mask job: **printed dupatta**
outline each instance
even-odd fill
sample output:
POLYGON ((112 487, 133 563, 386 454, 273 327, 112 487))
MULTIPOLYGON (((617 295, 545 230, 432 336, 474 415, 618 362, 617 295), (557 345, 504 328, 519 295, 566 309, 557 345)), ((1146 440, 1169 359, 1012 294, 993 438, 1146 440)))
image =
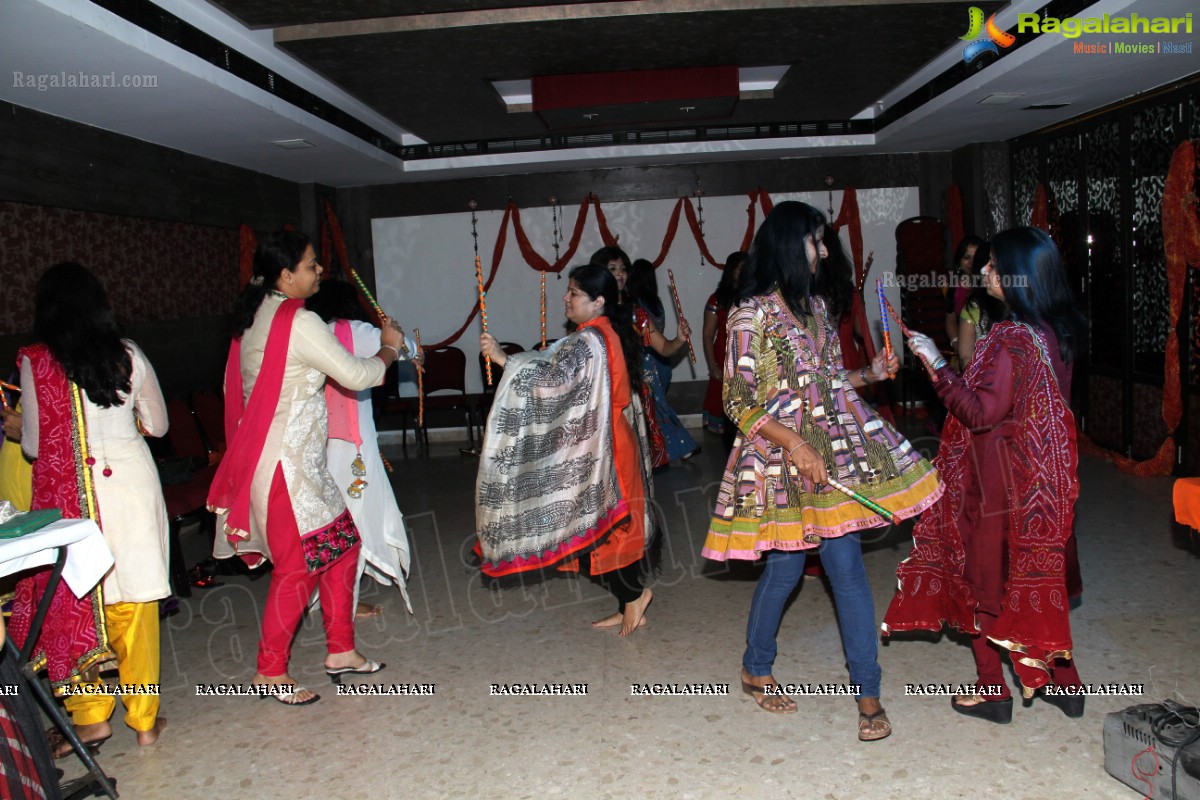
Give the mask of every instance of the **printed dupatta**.
MULTIPOLYGON (((970 389, 1003 347, 1012 358, 1014 378, 1013 409, 1014 431, 1005 470, 1009 517, 1008 546, 1009 566, 1000 616, 988 638, 1012 652, 1014 667, 1027 695, 1049 682, 1049 665, 1055 658, 1070 658, 1072 647, 1065 580, 1065 545, 1072 531, 1075 502, 1079 493, 1076 435, 1074 416, 1061 394, 1043 337, 1028 325, 1002 321, 993 327, 963 378, 970 389)), ((940 502, 922 516, 915 528, 913 553, 897 567, 899 588, 884 618, 883 633, 919 629, 937 631, 945 624, 968 633, 980 633, 974 613, 978 604, 963 576, 966 556, 957 522, 961 509, 971 432, 951 415, 947 420, 935 465, 940 472, 947 492, 940 502)))
MULTIPOLYGON (((93 458, 89 455, 82 394, 43 342, 20 350, 17 359, 29 358, 36 393, 39 431, 38 456, 33 465, 32 510, 59 508, 64 518, 77 519, 87 518, 102 524, 94 490, 92 470, 93 458)), ((76 598, 65 582, 59 582, 29 663, 34 672, 46 667, 53 691, 62 696, 70 686, 90 678, 83 673, 115 656, 108 646, 101 584, 82 598, 76 598)), ((23 648, 38 604, 43 596, 52 570, 48 568, 18 582, 9 632, 17 646, 23 648)))
MULTIPOLYGON (((294 317, 303 306, 302 300, 289 299, 282 302, 272 320, 265 347, 261 368, 250 397, 242 411, 244 391, 240 365, 240 339, 232 340, 225 378, 227 453, 222 459, 214 476, 207 499, 207 508, 217 514, 226 514, 225 536, 236 551, 238 543, 251 539, 251 485, 264 449, 281 393, 294 317)), ((326 568, 356 545, 360 538, 347 508, 332 521, 315 531, 300 531, 301 545, 308 572, 313 573, 326 568)), ((261 553, 238 553, 253 567, 263 561, 261 553)))
POLYGON ((582 327, 580 331, 557 342, 544 350, 509 355, 487 424, 476 487, 477 532, 483 573, 493 577, 550 567, 593 548, 629 517, 630 505, 621 495, 614 454, 610 379, 605 338, 600 331, 582 327))

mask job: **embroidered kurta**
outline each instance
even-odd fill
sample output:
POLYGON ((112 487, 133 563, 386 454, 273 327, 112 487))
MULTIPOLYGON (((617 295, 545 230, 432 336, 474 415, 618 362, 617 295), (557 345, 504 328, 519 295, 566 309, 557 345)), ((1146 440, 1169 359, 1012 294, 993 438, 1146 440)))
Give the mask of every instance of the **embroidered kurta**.
MULTIPOLYGON (((276 465, 281 467, 297 526, 302 535, 328 527, 347 510, 340 490, 327 469, 326 444, 329 432, 324 390, 326 375, 354 392, 382 383, 385 366, 379 358, 356 358, 346 350, 316 313, 299 308, 293 320, 280 392, 263 449, 253 473, 250 494, 250 538, 238 542, 236 552, 225 536, 216 537, 214 555, 219 558, 256 553, 270 558, 266 535, 268 500, 276 465)), ((244 399, 248 402, 259 375, 272 322, 285 298, 270 292, 258 310, 253 323, 241 336, 240 363, 244 399)))
POLYGON ((702 553, 710 559, 756 559, 766 550, 800 550, 818 547, 822 539, 887 524, 879 515, 827 485, 817 490, 790 467, 784 470, 784 451, 758 434, 771 418, 796 431, 822 455, 831 476, 902 518, 914 516, 934 504, 943 492, 936 471, 910 444, 858 396, 844 367, 836 328, 827 318, 823 301, 814 297, 813 314, 799 321, 775 294, 751 298, 730 311, 724 386, 725 409, 739 429, 719 491, 716 507, 702 553))

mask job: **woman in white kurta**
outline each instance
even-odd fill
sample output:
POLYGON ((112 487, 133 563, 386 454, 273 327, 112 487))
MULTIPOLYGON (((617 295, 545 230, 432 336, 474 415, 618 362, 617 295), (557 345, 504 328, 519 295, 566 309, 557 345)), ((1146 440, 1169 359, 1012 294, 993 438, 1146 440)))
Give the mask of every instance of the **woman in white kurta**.
MULTIPOLYGON (((398 586, 410 614, 413 608, 405 585, 410 563, 410 552, 402 515, 381 456, 373 415, 370 390, 348 392, 331 381, 325 387, 330 422, 327 449, 328 467, 354 520, 362 541, 355 581, 356 617, 369 617, 382 613, 382 607, 359 603, 358 596, 364 572, 383 586, 398 586)), ((358 357, 367 357, 379 351, 381 330, 363 319, 356 292, 350 284, 328 281, 306 306, 324 319, 340 343, 358 357)), ((406 336, 400 359, 420 358, 415 343, 406 336)))
MULTIPOLYGON (((142 435, 162 436, 169 425, 163 397, 153 368, 135 343, 120 339, 102 287, 90 272, 76 263, 56 264, 39 280, 35 310, 35 330, 41 343, 22 350, 19 357, 23 405, 21 445, 31 460, 44 454, 43 427, 61 410, 39 408, 39 397, 47 397, 50 382, 70 381, 79 386, 88 458, 100 526, 115 563, 101 582, 108 644, 115 654, 122 685, 158 685, 160 663, 158 601, 168 595, 168 519, 156 466, 142 435)), ((113 735, 109 720, 115 708, 115 698, 101 694, 72 694, 64 701, 82 741, 97 744, 113 735)), ((137 732, 140 745, 155 742, 166 721, 157 715, 160 697, 149 694, 123 694, 126 723, 137 732)), ((51 489, 37 482, 54 480, 54 473, 35 469, 34 492, 51 489)), ((61 744, 56 755, 70 750, 61 744)))
POLYGON ((252 562, 270 558, 274 564, 262 627, 255 684, 279 686, 277 700, 296 705, 314 702, 319 696, 297 686, 288 673, 291 643, 308 599, 319 584, 327 643, 326 672, 337 683, 344 674, 372 674, 384 666, 361 655, 354 646, 352 597, 359 535, 326 462, 327 414, 323 387, 327 376, 355 391, 379 384, 387 367, 398 358, 401 338, 395 326, 385 326, 379 351, 371 358, 354 358, 316 315, 303 309, 303 300, 319 291, 321 270, 308 237, 284 230, 263 238, 255 255, 254 276, 234 307, 234 328, 242 333, 232 348, 226 388, 227 404, 241 397, 247 403, 209 493, 209 506, 225 515, 225 537, 217 537, 216 557, 236 554, 252 562))

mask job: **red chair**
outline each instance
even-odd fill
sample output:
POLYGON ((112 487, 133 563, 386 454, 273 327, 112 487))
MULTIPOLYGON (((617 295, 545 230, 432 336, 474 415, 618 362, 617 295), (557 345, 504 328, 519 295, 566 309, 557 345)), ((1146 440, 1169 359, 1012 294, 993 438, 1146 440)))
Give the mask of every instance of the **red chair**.
MULTIPOLYGON (((473 408, 477 396, 467 394, 465 382, 466 356, 459 348, 451 346, 437 349, 424 349, 424 405, 427 421, 430 411, 460 410, 464 412, 469 445, 473 449, 475 445, 473 408)), ((410 418, 415 418, 418 412, 418 397, 398 397, 398 378, 394 366, 386 375, 382 402, 378 404, 379 414, 396 413, 401 414, 402 446, 407 450, 407 434, 410 418)), ((428 456, 428 424, 418 427, 414 419, 413 426, 419 442, 428 456)))

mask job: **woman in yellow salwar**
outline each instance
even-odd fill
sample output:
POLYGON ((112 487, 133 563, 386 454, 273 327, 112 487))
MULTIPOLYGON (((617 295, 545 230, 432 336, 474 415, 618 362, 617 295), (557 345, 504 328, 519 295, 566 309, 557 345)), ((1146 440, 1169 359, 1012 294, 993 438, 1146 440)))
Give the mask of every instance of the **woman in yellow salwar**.
MULTIPOLYGON (((52 685, 57 693, 79 692, 95 667, 115 653, 120 681, 131 693, 122 694, 126 720, 143 746, 155 743, 166 722, 157 713, 160 660, 158 601, 169 594, 167 575, 167 517, 158 472, 142 435, 162 436, 167 429, 166 407, 154 370, 138 346, 122 337, 101 284, 89 270, 72 262, 53 266, 37 281, 34 330, 38 342, 18 352, 23 407, 21 447, 34 460, 32 509, 59 508, 67 518, 91 517, 100 527, 116 562, 99 589, 80 602, 61 583, 32 656, 35 663, 47 665, 52 685)), ((111 736, 115 699, 112 695, 72 693, 64 700, 81 741, 94 747, 111 736)), ((18 582, 11 629, 14 640, 23 643, 48 570, 18 582)), ((71 751, 64 742, 56 742, 56 757, 71 751)))
POLYGON ((734 308, 729 312, 723 400, 728 416, 738 428, 702 555, 714 560, 767 558, 751 605, 741 683, 762 709, 775 713, 795 712, 797 703, 779 692, 771 671, 776 655, 776 636, 786 601, 801 577, 808 551, 819 552, 833 591, 852 686, 857 687, 859 740, 872 741, 888 737, 892 728, 880 703, 881 670, 878 664, 874 604, 862 557, 858 532, 888 524, 881 516, 825 484, 831 476, 902 518, 919 513, 936 502, 942 491, 934 469, 857 395, 856 389, 886 379, 898 369, 898 359, 882 350, 870 365, 849 373, 843 366, 836 321, 829 319, 821 293, 824 219, 819 211, 801 202, 777 204, 757 233, 739 281, 734 308))

